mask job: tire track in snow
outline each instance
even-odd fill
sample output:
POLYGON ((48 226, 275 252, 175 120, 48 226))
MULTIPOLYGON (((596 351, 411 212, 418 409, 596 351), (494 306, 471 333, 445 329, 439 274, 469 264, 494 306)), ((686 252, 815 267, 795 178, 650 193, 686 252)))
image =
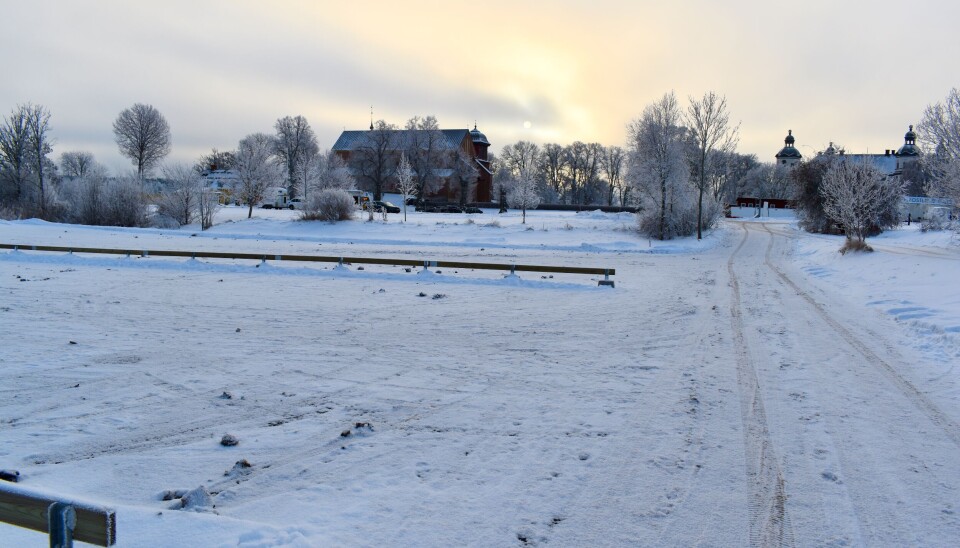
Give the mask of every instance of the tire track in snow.
MULTIPOLYGON (((824 307, 814 299, 771 261, 770 254, 771 246, 767 251, 765 258, 765 265, 769 268, 815 310, 822 319, 853 348, 858 352, 889 381, 900 390, 903 395, 927 416, 929 420, 941 428, 956 445, 960 446, 960 425, 946 414, 909 381, 902 377, 893 366, 870 349, 868 345, 856 336, 840 322, 831 316, 824 307)), ((763 227, 771 236, 771 244, 774 234, 769 228, 763 227)))
POLYGON ((764 405, 755 366, 752 362, 746 342, 742 317, 742 306, 739 282, 734 267, 734 260, 746 243, 749 233, 742 224, 744 232, 743 238, 728 260, 727 265, 732 293, 731 320, 734 343, 737 350, 737 374, 744 434, 746 467, 749 495, 749 537, 751 546, 794 546, 794 539, 786 509, 786 494, 782 470, 769 432, 764 405))

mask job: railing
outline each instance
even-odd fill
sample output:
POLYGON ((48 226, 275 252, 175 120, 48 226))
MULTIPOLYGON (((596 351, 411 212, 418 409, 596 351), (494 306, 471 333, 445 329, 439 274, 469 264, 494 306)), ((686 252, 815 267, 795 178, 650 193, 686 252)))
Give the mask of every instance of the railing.
POLYGON ((519 264, 487 263, 458 261, 441 261, 389 258, 276 254, 158 250, 113 249, 64 246, 43 246, 0 243, 0 249, 119 255, 148 257, 152 256, 197 258, 288 261, 388 265, 417 267, 456 268, 511 271, 511 273, 519 271, 574 274, 603 275, 604 279, 597 284, 613 287, 614 283, 609 277, 615 275, 615 269, 609 268, 558 266, 519 264))
POLYGON ((49 534, 51 547, 69 548, 73 546, 73 539, 100 546, 113 546, 116 541, 116 516, 113 510, 75 502, 52 499, 8 488, 0 485, 0 521, 17 526, 49 534))

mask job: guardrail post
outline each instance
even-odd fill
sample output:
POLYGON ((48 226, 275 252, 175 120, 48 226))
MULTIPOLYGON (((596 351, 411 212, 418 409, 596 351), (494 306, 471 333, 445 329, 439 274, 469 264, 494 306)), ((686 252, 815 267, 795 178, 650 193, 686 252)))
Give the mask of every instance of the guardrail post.
POLYGON ((604 269, 604 280, 598 281, 598 286, 606 286, 615 287, 614 283, 615 282, 609 279, 609 269, 604 269))
POLYGON ((50 548, 73 548, 73 535, 76 524, 76 513, 74 509, 71 505, 60 502, 54 502, 48 508, 48 527, 50 543, 50 548))

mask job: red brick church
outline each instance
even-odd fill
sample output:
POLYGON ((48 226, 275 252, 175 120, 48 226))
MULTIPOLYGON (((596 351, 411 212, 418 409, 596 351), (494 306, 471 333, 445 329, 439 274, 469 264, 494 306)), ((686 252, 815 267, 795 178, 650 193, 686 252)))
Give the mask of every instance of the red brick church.
MULTIPOLYGON (((442 154, 438 155, 437 165, 433 167, 433 174, 441 180, 439 191, 423 198, 430 200, 453 202, 460 202, 461 186, 454 166, 457 150, 461 151, 473 162, 478 174, 476 181, 470 184, 464 202, 471 203, 488 202, 492 201, 492 170, 488 157, 489 140, 475 126, 473 130, 461 129, 438 130, 443 136, 439 143, 442 154)), ((374 131, 372 125, 370 130, 344 131, 331 149, 350 166, 351 158, 372 146, 371 139, 374 131)), ((389 130, 384 141, 388 163, 395 169, 403 152, 409 150, 413 137, 410 130, 389 130)), ((387 180, 384 191, 389 192, 395 191, 396 175, 391 175, 387 180)))

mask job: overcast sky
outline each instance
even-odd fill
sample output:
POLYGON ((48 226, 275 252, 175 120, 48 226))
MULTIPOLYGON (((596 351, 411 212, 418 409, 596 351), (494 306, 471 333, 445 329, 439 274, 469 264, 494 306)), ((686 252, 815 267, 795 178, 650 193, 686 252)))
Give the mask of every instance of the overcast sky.
POLYGON ((245 134, 272 131, 277 117, 301 114, 308 118, 323 149, 331 147, 342 129, 365 129, 373 116, 400 125, 414 115, 435 115, 444 128, 472 128, 474 121, 497 149, 520 139, 567 144, 576 140, 624 145, 626 124, 650 103, 672 89, 683 99, 712 90, 727 97, 732 117, 741 122, 739 150, 770 162, 791 128, 805 157, 835 141, 851 152, 877 152, 901 146, 908 125, 916 123, 926 105, 943 99, 952 87, 960 87, 959 2, 947 0, 772 1, 767 0, 581 1, 279 1, 0 0, 0 71, 0 114, 6 115, 19 103, 33 102, 51 110, 55 159, 66 150, 88 150, 114 171, 132 167, 118 154, 110 126, 120 111, 138 102, 152 104, 165 115, 172 129, 174 161, 190 162, 213 147, 229 151, 245 134))

